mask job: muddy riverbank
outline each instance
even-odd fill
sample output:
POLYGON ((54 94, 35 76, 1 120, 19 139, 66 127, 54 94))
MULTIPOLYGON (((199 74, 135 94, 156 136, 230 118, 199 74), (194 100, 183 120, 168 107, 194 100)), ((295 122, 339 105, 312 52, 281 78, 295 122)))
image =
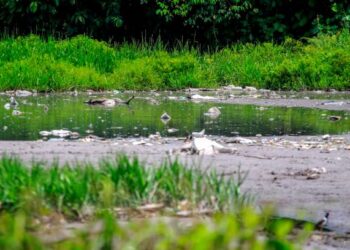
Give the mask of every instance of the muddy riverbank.
POLYGON ((113 157, 117 154, 125 154, 138 157, 149 165, 158 164, 163 161, 176 158, 190 166, 195 165, 204 168, 212 168, 227 175, 234 175, 240 166, 241 171, 249 173, 242 188, 242 192, 249 192, 255 196, 259 204, 273 203, 277 205, 280 215, 286 216, 297 217, 302 213, 304 218, 315 221, 322 217, 325 210, 329 210, 331 214, 329 227, 341 232, 350 232, 350 207, 349 203, 350 175, 350 135, 341 136, 321 137, 322 136, 300 137, 287 136, 283 137, 260 137, 248 138, 253 141, 238 143, 227 137, 208 137, 226 147, 235 148, 235 152, 230 154, 220 153, 212 155, 192 155, 178 151, 183 145, 183 140, 175 138, 138 138, 97 141, 92 140, 78 141, 0 141, 0 153, 18 156, 26 162, 37 160, 51 162, 55 159, 64 162, 84 161, 95 162, 104 157, 113 157))

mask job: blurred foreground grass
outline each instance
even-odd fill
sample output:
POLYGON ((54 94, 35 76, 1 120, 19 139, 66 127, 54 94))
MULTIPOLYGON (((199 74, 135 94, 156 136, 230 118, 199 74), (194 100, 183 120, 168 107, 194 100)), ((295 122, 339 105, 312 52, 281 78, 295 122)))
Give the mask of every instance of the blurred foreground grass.
POLYGON ((3 156, 0 162, 0 250, 55 249, 75 250, 112 249, 244 249, 300 249, 312 230, 312 225, 305 225, 302 230, 294 230, 293 222, 289 220, 274 220, 270 209, 258 213, 253 207, 253 203, 249 196, 239 191, 244 178, 239 174, 234 177, 224 177, 213 171, 205 171, 198 168, 187 168, 176 162, 165 163, 156 167, 145 167, 136 159, 130 160, 123 155, 113 160, 104 160, 97 166, 86 164, 60 167, 56 165, 48 166, 38 163, 29 166, 17 159, 3 156), (70 225, 78 222, 84 225, 80 230, 69 229, 70 225), (176 223, 168 223, 161 218, 173 218, 176 223), (179 217, 186 217, 186 223, 182 223, 179 217), (153 221, 149 218, 160 218, 153 221))

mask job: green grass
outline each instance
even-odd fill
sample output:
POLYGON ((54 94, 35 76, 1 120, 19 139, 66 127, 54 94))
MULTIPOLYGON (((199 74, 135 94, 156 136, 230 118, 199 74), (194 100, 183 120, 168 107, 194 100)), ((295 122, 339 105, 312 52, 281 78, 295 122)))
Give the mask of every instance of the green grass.
POLYGON ((129 160, 125 157, 119 157, 112 161, 101 161, 97 167, 88 164, 71 166, 67 165, 60 167, 56 165, 48 166, 34 163, 31 167, 14 158, 3 157, 0 161, 0 199, 1 209, 7 211, 15 211, 19 209, 28 209, 31 214, 43 210, 53 210, 68 216, 76 216, 83 207, 92 207, 96 210, 101 209, 119 207, 131 208, 145 204, 156 203, 162 203, 167 207, 175 209, 180 201, 187 200, 195 208, 204 202, 213 209, 224 211, 232 211, 248 202, 247 196, 240 194, 240 183, 231 178, 225 179, 214 171, 204 172, 197 168, 186 168, 177 162, 165 163, 158 167, 144 167, 137 159, 129 160), (215 202, 212 201, 215 196, 215 202))
POLYGON ((5 250, 42 250, 46 249, 59 250, 110 250, 114 249, 129 250, 149 250, 153 249, 166 250, 203 250, 228 249, 281 250, 292 250, 301 249, 311 234, 312 225, 306 225, 302 230, 296 231, 293 224, 289 221, 279 221, 271 224, 269 214, 257 214, 254 210, 247 208, 242 210, 239 217, 235 216, 218 214, 209 220, 195 221, 182 226, 180 222, 167 223, 163 221, 139 220, 122 224, 117 222, 112 214, 106 213, 100 216, 98 220, 102 226, 100 230, 96 231, 94 224, 92 226, 86 225, 85 229, 69 233, 64 230, 50 226, 45 230, 33 230, 32 221, 21 212, 15 215, 5 214, 0 216, 0 249, 5 250), (57 239, 47 238, 47 234, 56 235, 57 239))
POLYGON ((307 222, 301 231, 296 231, 292 220, 274 220, 272 209, 265 209, 258 213, 248 197, 240 193, 240 186, 243 180, 239 175, 236 179, 220 176, 214 171, 205 171, 198 168, 187 168, 176 162, 166 164, 156 167, 143 167, 137 159, 131 160, 122 155, 114 160, 102 161, 97 167, 87 164, 70 166, 44 165, 36 162, 29 166, 16 159, 3 156, 0 161, 0 250, 34 250, 53 249, 57 250, 128 249, 146 250, 151 249, 214 249, 300 249, 314 227, 307 222), (119 223, 115 208, 122 209, 131 213, 137 211, 137 206, 151 203, 163 203, 166 207, 162 212, 152 213, 151 217, 158 216, 172 216, 175 220, 170 223, 163 220, 149 220, 150 213, 145 212, 136 212, 136 220, 130 215, 130 221, 119 223), (175 213, 185 199, 188 209, 196 209, 206 204, 206 208, 214 211, 213 217, 203 220, 194 220, 189 224, 185 225, 176 219, 175 213), (78 231, 70 230, 66 223, 61 223, 61 218, 85 222, 84 228, 78 231), (95 214, 90 216, 88 221, 79 216, 86 207, 94 207, 95 214), (96 225, 101 225, 100 229, 96 230, 96 225))
POLYGON ((65 40, 56 40, 50 39, 45 41, 36 36, 12 38, 5 38, 0 41, 0 90, 21 89, 35 89, 39 91, 66 90, 74 88, 99 90, 116 89, 146 90, 155 89, 182 89, 188 87, 218 87, 229 84, 244 86, 250 85, 262 88, 288 90, 337 89, 341 90, 350 89, 350 34, 347 30, 334 35, 322 35, 316 38, 309 39, 304 43, 290 39, 279 45, 271 43, 255 44, 238 44, 211 53, 201 52, 195 49, 185 46, 167 50, 160 42, 153 44, 124 44, 112 45, 81 36, 65 40))

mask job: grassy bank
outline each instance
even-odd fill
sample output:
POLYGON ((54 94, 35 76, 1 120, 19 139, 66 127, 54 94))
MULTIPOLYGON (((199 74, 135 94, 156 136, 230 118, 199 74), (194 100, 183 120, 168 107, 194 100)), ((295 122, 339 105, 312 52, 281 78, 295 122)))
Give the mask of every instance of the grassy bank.
POLYGON ((272 210, 267 209, 257 213, 245 196, 239 193, 242 179, 224 178, 213 171, 204 171, 197 168, 186 168, 175 162, 154 168, 146 168, 136 160, 129 160, 125 157, 118 158, 114 161, 103 161, 97 166, 75 164, 74 166, 48 166, 37 163, 29 166, 14 158, 3 157, 0 161, 0 250, 54 249, 58 250, 119 249, 246 249, 299 249, 312 230, 312 225, 305 225, 304 230, 296 232, 292 221, 272 218, 272 210), (80 230, 72 229, 73 224, 78 221, 83 226, 80 230), (153 220, 148 218, 164 218, 165 215, 168 220, 153 220), (186 222, 177 219, 186 215, 186 222), (206 213, 197 214, 193 212, 201 210, 206 213), (199 217, 207 216, 205 220, 198 220, 199 217), (117 220, 122 217, 123 223, 117 220), (189 210, 193 213, 186 214, 189 210))
POLYGON ((332 88, 341 90, 350 89, 350 34, 346 30, 336 35, 330 36, 325 35, 310 39, 305 44, 288 38, 281 46, 270 43, 256 44, 240 44, 210 53, 203 52, 183 46, 176 49, 168 50, 160 43, 149 45, 124 44, 113 46, 81 36, 66 40, 59 41, 53 40, 44 41, 35 36, 1 39, 0 44, 0 90, 19 89, 35 89, 41 91, 77 89, 94 89, 98 90, 115 89, 147 90, 152 89, 179 89, 189 87, 217 87, 229 84, 244 86, 254 86, 261 88, 289 90, 324 89, 332 88))

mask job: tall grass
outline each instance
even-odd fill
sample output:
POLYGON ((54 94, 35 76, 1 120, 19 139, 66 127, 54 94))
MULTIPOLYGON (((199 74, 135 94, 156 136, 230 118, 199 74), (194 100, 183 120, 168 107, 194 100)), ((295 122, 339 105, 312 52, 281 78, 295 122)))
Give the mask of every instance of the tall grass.
POLYGON ((307 222, 303 230, 296 234, 292 220, 273 219, 272 212, 267 209, 258 214, 245 197, 240 192, 241 179, 224 178, 213 171, 206 172, 197 168, 185 168, 177 162, 162 165, 155 168, 146 168, 135 159, 130 161, 124 155, 114 160, 103 161, 97 166, 85 165, 63 166, 48 166, 37 163, 29 166, 14 158, 2 157, 0 161, 0 250, 51 249, 79 249, 83 250, 94 249, 226 249, 299 249, 314 227, 307 222), (166 222, 147 220, 147 211, 142 219, 132 220, 126 223, 119 223, 114 214, 115 208, 132 207, 157 202, 163 203, 169 209, 178 207, 186 201, 188 209, 195 209, 204 205, 216 213, 210 220, 192 221, 191 225, 182 225, 181 221, 166 222), (67 218, 75 219, 71 215, 83 213, 85 206, 96 208, 98 212, 86 224, 82 231, 73 231, 60 219, 67 218))
POLYGON ((195 208, 204 203, 214 209, 230 211, 248 202, 247 197, 240 194, 240 183, 232 179, 225 179, 214 171, 204 172, 197 168, 186 168, 177 162, 165 163, 158 167, 146 168, 136 159, 132 161, 125 157, 119 157, 113 161, 101 161, 98 167, 86 164, 73 166, 66 165, 61 168, 57 165, 47 166, 36 163, 29 167, 18 160, 13 158, 3 157, 0 161, 0 199, 1 209, 8 211, 13 211, 30 206, 31 214, 37 209, 33 208, 54 210, 69 215, 74 215, 84 207, 91 206, 95 208, 132 207, 153 203, 162 203, 169 208, 176 208, 179 202, 186 200, 195 208), (32 203, 37 200, 41 200, 42 204, 32 203), (30 197, 29 201, 26 197, 30 197))
POLYGON ((324 89, 334 88, 341 90, 350 89, 350 33, 344 30, 335 35, 321 35, 317 38, 309 39, 304 43, 290 39, 279 45, 271 43, 255 44, 238 44, 213 52, 202 52, 187 46, 179 46, 173 49, 167 49, 160 41, 153 44, 124 44, 112 45, 81 36, 65 40, 56 40, 50 39, 45 41, 36 36, 12 38, 4 38, 0 43, 0 90, 19 89, 35 89, 40 91, 65 90, 73 88, 102 90, 107 89, 125 89, 138 90, 161 89, 180 89, 188 87, 217 87, 229 84, 245 86, 249 85, 263 88, 289 90, 324 89))

